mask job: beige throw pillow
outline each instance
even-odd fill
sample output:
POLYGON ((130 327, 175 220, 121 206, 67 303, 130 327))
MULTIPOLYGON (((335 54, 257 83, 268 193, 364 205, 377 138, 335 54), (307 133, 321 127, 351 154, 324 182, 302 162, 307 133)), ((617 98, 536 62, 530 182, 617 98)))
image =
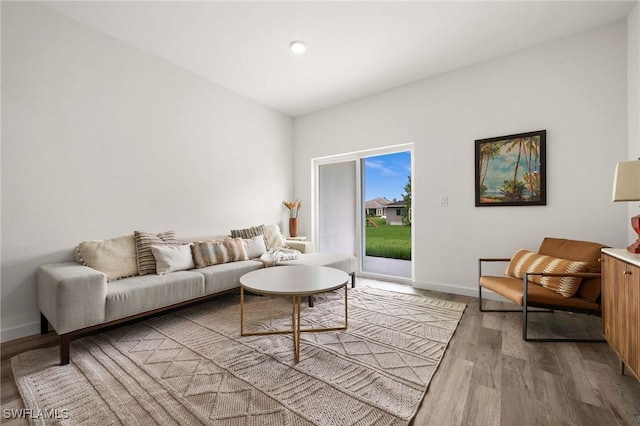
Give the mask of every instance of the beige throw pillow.
POLYGON ((258 258, 267 251, 263 235, 259 235, 252 238, 247 239, 243 239, 244 246, 247 253, 247 257, 250 259, 258 258))
MULTIPOLYGON (((506 275, 521 279, 527 273, 536 272, 559 273, 575 273, 586 272, 588 267, 588 262, 582 262, 556 258, 549 256, 541 255, 537 253, 522 249, 517 252, 512 258, 505 272, 506 275)), ((582 278, 578 277, 552 277, 530 276, 529 281, 534 283, 539 284, 548 289, 556 292, 567 298, 572 297, 577 291, 580 285, 582 278)))
POLYGON ((179 245, 175 235, 175 231, 168 231, 156 234, 139 231, 134 231, 137 266, 139 275, 156 274, 156 261, 151 250, 151 246, 179 245))
POLYGON ((158 246, 152 245, 151 250, 156 262, 156 274, 161 275, 171 272, 193 269, 195 267, 192 255, 190 244, 184 244, 182 245, 174 245, 158 246))
POLYGON ((133 235, 129 235, 111 239, 88 241, 80 243, 78 247, 77 252, 82 262, 88 266, 104 273, 107 277, 107 281, 111 281, 123 278, 137 275, 136 253, 135 240, 133 235))

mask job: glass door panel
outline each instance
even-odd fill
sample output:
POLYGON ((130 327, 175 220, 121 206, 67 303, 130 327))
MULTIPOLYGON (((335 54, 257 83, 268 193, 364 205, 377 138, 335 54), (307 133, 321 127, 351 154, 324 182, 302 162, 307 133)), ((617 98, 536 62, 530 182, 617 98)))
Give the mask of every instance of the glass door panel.
POLYGON ((357 184, 356 160, 320 165, 318 171, 318 187, 319 251, 324 252, 329 252, 356 255, 356 209, 358 193, 357 184))

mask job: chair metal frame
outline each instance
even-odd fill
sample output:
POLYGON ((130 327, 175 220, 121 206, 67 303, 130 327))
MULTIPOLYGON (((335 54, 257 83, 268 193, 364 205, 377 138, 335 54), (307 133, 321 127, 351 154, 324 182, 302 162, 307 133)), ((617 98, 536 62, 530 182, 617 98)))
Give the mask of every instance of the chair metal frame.
MULTIPOLYGON (((552 305, 540 303, 530 303, 528 299, 529 276, 536 276, 559 277, 573 277, 590 278, 601 277, 601 273, 560 273, 526 272, 523 278, 523 303, 521 309, 484 309, 482 298, 482 287, 478 281, 479 301, 479 311, 484 312, 521 312, 523 315, 523 340, 530 342, 576 342, 599 343, 606 343, 606 339, 578 338, 536 338, 528 337, 528 315, 532 313, 552 313, 558 310, 569 312, 601 316, 601 311, 560 305, 552 305), (544 309, 542 310, 529 310, 530 307, 544 309)), ((510 262, 511 258, 478 258, 479 270, 478 278, 482 277, 482 266, 483 262, 510 262)))

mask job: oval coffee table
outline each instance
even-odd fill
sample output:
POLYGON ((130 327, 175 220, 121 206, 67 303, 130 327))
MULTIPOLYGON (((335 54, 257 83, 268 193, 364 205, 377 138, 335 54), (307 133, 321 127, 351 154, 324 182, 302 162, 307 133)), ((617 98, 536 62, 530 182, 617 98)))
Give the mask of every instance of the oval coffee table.
POLYGON ((313 332, 347 330, 348 311, 347 302, 347 285, 349 281, 349 275, 342 271, 334 268, 319 266, 284 266, 282 267, 270 267, 250 272, 240 277, 240 332, 241 336, 264 335, 292 333, 294 338, 295 363, 299 362, 300 354, 300 332, 313 332), (283 296, 292 298, 292 330, 281 330, 244 333, 244 290, 263 295, 283 296), (301 329, 300 324, 301 298, 335 290, 344 287, 344 300, 345 306, 344 327, 313 328, 301 329))

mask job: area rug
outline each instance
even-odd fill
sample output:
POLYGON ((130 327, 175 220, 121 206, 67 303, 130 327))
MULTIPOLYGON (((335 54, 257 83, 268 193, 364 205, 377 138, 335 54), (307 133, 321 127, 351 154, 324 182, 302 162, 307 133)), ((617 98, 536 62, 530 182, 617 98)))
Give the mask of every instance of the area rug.
MULTIPOLYGON (((71 348, 71 365, 58 366, 58 347, 27 351, 11 359, 15 379, 26 407, 40 414, 33 420, 35 424, 115 424, 316 425, 405 425, 414 417, 466 306, 459 303, 365 287, 348 291, 349 330, 302 334, 300 362, 295 364, 292 336, 288 334, 240 337, 239 332, 239 296, 230 296, 74 341, 71 348)), ((251 296, 245 302, 245 327, 247 331, 291 328, 291 308, 289 299, 251 296)), ((302 313, 303 326, 322 327, 341 324, 344 314, 343 290, 319 296, 313 308, 305 308, 302 313)))

